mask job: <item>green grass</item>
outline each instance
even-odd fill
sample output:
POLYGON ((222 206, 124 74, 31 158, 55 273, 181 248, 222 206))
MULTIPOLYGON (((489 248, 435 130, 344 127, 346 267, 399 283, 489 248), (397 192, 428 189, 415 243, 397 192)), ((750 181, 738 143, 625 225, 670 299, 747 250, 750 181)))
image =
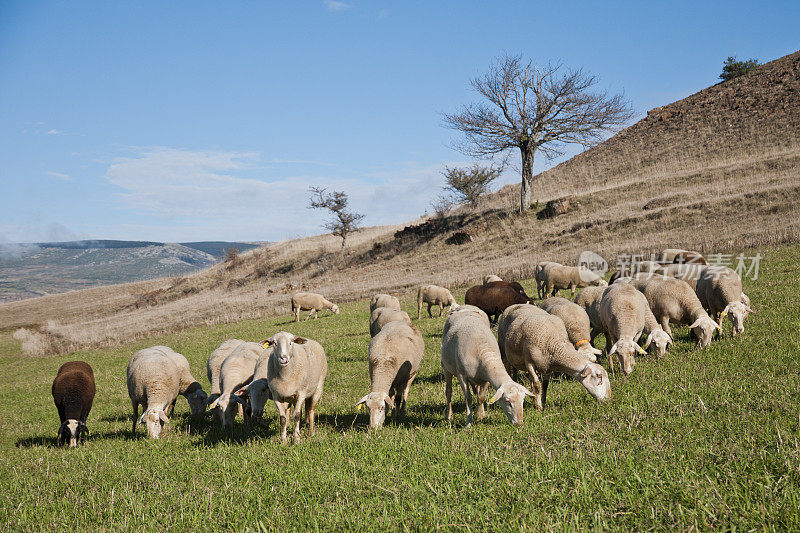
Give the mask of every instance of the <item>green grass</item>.
MULTIPOLYGON (((695 350, 684 328, 677 329, 678 342, 664 359, 641 358, 632 376, 614 378, 612 403, 599 406, 575 381, 552 382, 543 415, 526 406, 525 424, 513 428, 495 405, 485 420, 466 430, 463 400, 458 389, 454 427, 443 420, 444 393, 439 357, 443 318, 417 321, 425 335, 426 351, 421 373, 411 392, 407 422, 368 435, 366 414, 357 414, 352 405, 367 391, 368 304, 364 302, 343 305, 341 314, 295 325, 285 317, 194 329, 114 348, 49 358, 25 358, 9 335, 0 336, 0 441, 5 452, 0 460, 0 527, 7 529, 156 529, 382 530, 445 529, 517 531, 521 529, 679 529, 796 530, 800 528, 800 394, 798 354, 800 246, 771 250, 762 261, 762 278, 745 286, 759 314, 749 317, 744 336, 723 339, 702 350, 695 350), (131 412, 124 377, 128 357, 139 347, 164 343, 185 354, 203 384, 207 355, 227 337, 261 340, 282 329, 319 340, 328 352, 330 370, 319 412, 318 435, 297 445, 280 445, 274 405, 266 410, 271 426, 247 431, 240 419, 231 434, 219 434, 206 420, 193 420, 181 398, 166 437, 159 441, 129 436, 131 412), (88 425, 92 433, 89 444, 74 451, 52 447, 59 420, 48 391, 59 364, 77 358, 94 366, 98 391, 88 425)), ((410 298, 403 303, 408 312, 413 308, 410 298)))

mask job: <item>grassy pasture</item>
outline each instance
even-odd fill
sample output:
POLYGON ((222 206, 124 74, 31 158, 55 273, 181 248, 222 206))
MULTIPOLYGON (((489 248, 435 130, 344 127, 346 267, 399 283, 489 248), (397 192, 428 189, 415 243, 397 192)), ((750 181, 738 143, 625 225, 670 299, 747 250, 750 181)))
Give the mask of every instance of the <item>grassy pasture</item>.
MULTIPOLYGON (((490 407, 487 419, 466 430, 461 392, 456 388, 456 417, 452 428, 443 420, 444 392, 439 360, 442 318, 416 321, 425 334, 426 351, 420 376, 412 388, 407 421, 373 434, 366 433, 367 415, 352 406, 370 388, 366 364, 368 303, 343 304, 339 317, 324 311, 319 319, 294 325, 287 316, 191 329, 118 347, 45 358, 26 358, 8 333, 0 334, 0 446, 0 528, 13 530, 77 529, 284 529, 424 530, 659 529, 800 530, 800 383, 799 344, 800 314, 799 245, 770 250, 762 261, 760 280, 744 284, 759 314, 749 317, 743 337, 726 337, 703 350, 695 350, 685 328, 676 329, 677 343, 661 361, 641 357, 632 376, 613 378, 611 404, 599 406, 575 381, 552 382, 544 414, 535 413, 527 403, 524 425, 512 428, 497 406, 490 407), (165 436, 160 442, 130 435, 131 411, 123 376, 129 355, 141 347, 166 343, 189 358, 195 376, 205 385, 205 359, 218 344, 231 336, 258 341, 282 329, 319 340, 326 349, 330 367, 315 437, 296 445, 280 445, 274 405, 266 409, 270 427, 247 430, 240 419, 231 434, 220 434, 205 420, 192 419, 182 398, 165 436), (95 369, 98 391, 88 425, 92 433, 88 445, 75 450, 53 448, 58 421, 49 390, 58 365, 73 358, 88 361, 95 369)), ((411 315, 413 304, 410 296, 402 302, 411 315)), ((531 281, 526 282, 529 295, 536 292, 531 281)))

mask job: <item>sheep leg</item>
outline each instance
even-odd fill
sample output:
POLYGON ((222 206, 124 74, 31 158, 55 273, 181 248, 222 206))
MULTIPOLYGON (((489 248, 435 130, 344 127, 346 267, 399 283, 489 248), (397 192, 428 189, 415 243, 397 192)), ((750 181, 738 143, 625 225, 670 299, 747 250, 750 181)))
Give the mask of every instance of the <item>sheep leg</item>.
POLYGON ((406 414, 407 400, 411 385, 416 377, 412 375, 408 380, 402 394, 402 410, 401 415, 404 419, 406 414))
POLYGON ((307 421, 308 431, 309 436, 314 436, 315 418, 315 402, 313 396, 305 400, 306 420, 307 421))
POLYGON ((431 311, 432 305, 433 304, 429 303, 427 305, 427 311, 429 315, 429 318, 432 318, 432 313, 431 311))
POLYGON ((314 314, 315 311, 312 309, 308 314, 305 320, 306 320, 306 321, 310 319, 312 314, 314 314))
POLYGON ((288 403, 284 402, 280 402, 276 400, 275 404, 279 414, 281 430, 281 439, 283 444, 288 443, 287 435, 288 417, 288 403))
POLYGON ((132 399, 133 415, 132 435, 135 435, 137 423, 138 421, 138 403, 132 399))
POLYGON ((534 400, 535 408, 540 411, 543 411, 543 407, 542 386, 540 382, 539 378, 532 364, 528 363, 526 366, 527 370, 530 375, 531 385, 531 390, 534 395, 534 400))
POLYGON ((487 381, 485 384, 481 385, 477 388, 477 401, 478 405, 476 413, 477 422, 485 418, 486 414, 484 403, 486 401, 486 397, 489 385, 487 381))
POLYGON ((662 328, 666 333, 672 337, 672 333, 670 328, 669 325, 670 321, 668 315, 665 315, 661 317, 661 324, 662 328))
POLYGON ((550 381, 550 377, 548 374, 547 376, 543 376, 542 381, 542 408, 545 406, 546 402, 546 397, 547 389, 550 381))
POLYGON ((177 398, 175 398, 169 405, 167 409, 167 413, 166 413, 168 417, 171 417, 176 403, 177 402, 177 398))
POLYGON ((294 427, 293 436, 293 441, 295 444, 300 442, 300 432, 301 418, 302 406, 304 402, 304 398, 298 397, 295 402, 294 408, 292 414, 292 419, 294 427))
POLYGON ((300 309, 298 308, 294 309, 293 308, 293 312, 295 317, 295 322, 300 322, 300 309))
POLYGON ((444 305, 441 303, 439 303, 440 312, 439 316, 440 318, 443 314, 444 305))
POLYGON ((452 398, 452 375, 445 371, 444 374, 444 379, 446 387, 445 393, 446 397, 446 419, 451 423, 453 416, 451 400, 452 398))
POLYGON ((422 305, 422 299, 418 300, 418 320, 422 319, 421 318, 422 305))
POLYGON ((464 395, 465 401, 466 410, 467 418, 467 422, 466 426, 470 427, 472 423, 472 412, 471 408, 472 394, 469 385, 464 377, 460 375, 457 375, 457 379, 458 379, 462 389, 464 395))

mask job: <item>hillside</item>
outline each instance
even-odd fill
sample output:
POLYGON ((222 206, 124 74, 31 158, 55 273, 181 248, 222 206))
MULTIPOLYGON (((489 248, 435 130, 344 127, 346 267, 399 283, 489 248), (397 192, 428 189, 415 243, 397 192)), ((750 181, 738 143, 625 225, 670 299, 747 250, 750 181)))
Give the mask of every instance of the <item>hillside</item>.
POLYGON ((478 210, 459 209, 440 220, 425 221, 399 233, 396 228, 374 228, 358 236, 346 252, 339 252, 336 238, 327 236, 283 242, 243 254, 238 262, 217 265, 180 281, 165 280, 121 286, 112 292, 75 293, 0 306, 0 324, 4 329, 27 325, 28 351, 57 351, 75 347, 112 344, 161 331, 288 312, 288 294, 298 288, 313 289, 335 300, 350 300, 378 291, 410 291, 423 282, 454 286, 473 283, 489 272, 511 279, 531 276, 532 265, 545 258, 574 264, 580 251, 590 249, 600 253, 613 265, 619 253, 645 253, 669 246, 689 247, 704 252, 736 252, 754 247, 800 240, 800 211, 793 199, 800 197, 800 51, 769 63, 742 77, 706 89, 677 102, 650 111, 646 117, 609 140, 536 177, 535 195, 541 201, 572 195, 572 208, 567 214, 550 219, 537 217, 536 210, 516 215, 518 188, 512 185, 487 198, 478 210), (470 241, 462 245, 446 244, 456 230, 470 235, 470 241))
POLYGON ((218 262, 227 248, 236 248, 242 251, 257 248, 258 244, 215 241, 172 244, 146 241, 85 240, 81 241, 32 243, 0 246, 0 302, 17 300, 104 285, 110 285, 173 276, 180 276, 206 268, 218 262))

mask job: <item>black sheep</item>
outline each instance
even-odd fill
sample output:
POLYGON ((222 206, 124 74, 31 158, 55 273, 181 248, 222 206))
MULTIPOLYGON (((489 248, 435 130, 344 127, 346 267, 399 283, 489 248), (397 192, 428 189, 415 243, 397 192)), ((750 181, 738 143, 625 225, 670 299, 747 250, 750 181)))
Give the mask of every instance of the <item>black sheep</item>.
POLYGON ((72 361, 63 364, 59 369, 52 386, 52 395, 59 414, 61 425, 58 432, 58 445, 64 445, 68 439, 70 447, 75 447, 78 442, 82 442, 89 433, 86 424, 86 420, 91 409, 95 393, 95 382, 91 365, 81 361, 72 361))

